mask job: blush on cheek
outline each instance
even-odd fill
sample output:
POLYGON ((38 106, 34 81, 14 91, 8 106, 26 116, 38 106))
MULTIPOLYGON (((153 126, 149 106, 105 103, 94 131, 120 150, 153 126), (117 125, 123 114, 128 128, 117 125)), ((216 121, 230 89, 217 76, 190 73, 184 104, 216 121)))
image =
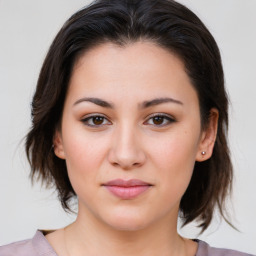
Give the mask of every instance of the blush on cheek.
POLYGON ((154 159, 158 159, 162 161, 160 162, 171 161, 171 159, 178 159, 183 157, 184 149, 181 142, 176 139, 174 140, 170 138, 171 139, 166 139, 163 141, 157 143, 156 146, 152 147, 154 156, 155 156, 154 159))
POLYGON ((156 164, 159 169, 159 174, 162 178, 170 181, 169 184, 173 184, 175 188, 173 192, 175 193, 175 190, 179 191, 183 187, 185 191, 190 181, 193 172, 195 161, 195 153, 196 151, 194 145, 187 140, 184 144, 184 137, 182 142, 180 139, 170 141, 168 142, 162 143, 160 147, 156 148, 154 152, 154 158, 158 161, 156 164))

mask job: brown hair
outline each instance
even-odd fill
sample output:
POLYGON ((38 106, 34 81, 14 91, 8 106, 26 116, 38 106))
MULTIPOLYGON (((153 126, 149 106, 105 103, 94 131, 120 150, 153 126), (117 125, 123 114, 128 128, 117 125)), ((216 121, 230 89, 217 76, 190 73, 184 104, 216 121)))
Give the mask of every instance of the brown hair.
POLYGON ((172 0, 99 0, 74 14, 64 25, 55 38, 46 57, 40 73, 32 104, 32 127, 27 136, 26 145, 26 151, 31 167, 31 177, 40 179, 47 185, 52 185, 56 187, 62 205, 65 210, 70 210, 70 199, 76 195, 69 180, 65 161, 56 157, 52 149, 53 137, 56 129, 60 123, 66 93, 73 67, 78 57, 84 52, 95 46, 105 42, 110 42, 120 45, 124 45, 141 40, 148 40, 178 55, 185 65, 186 71, 199 97, 202 127, 206 127, 211 108, 216 108, 219 112, 218 128, 217 137, 212 157, 204 162, 196 162, 191 181, 180 203, 180 212, 185 224, 198 219, 203 232, 209 225, 216 205, 224 219, 224 201, 231 188, 232 180, 232 169, 226 135, 228 124, 228 101, 224 86, 224 77, 219 49, 213 37, 205 26, 196 15, 184 6, 172 0))

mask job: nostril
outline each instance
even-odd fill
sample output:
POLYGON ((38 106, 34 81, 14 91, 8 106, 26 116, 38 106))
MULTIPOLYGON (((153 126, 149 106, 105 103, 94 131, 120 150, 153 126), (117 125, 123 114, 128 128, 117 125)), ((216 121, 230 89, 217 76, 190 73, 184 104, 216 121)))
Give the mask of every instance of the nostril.
POLYGON ((122 168, 124 170, 130 170, 136 167, 142 166, 141 165, 141 163, 136 162, 131 164, 127 163, 122 163, 124 162, 120 163, 116 162, 112 162, 112 165, 116 167, 122 168))
POLYGON ((140 147, 134 143, 133 142, 132 146, 130 145, 131 141, 129 141, 129 143, 120 142, 119 140, 119 143, 117 143, 109 150, 108 155, 108 160, 111 165, 120 168, 127 170, 135 168, 142 166, 145 161, 146 157, 144 152, 141 147, 140 147))

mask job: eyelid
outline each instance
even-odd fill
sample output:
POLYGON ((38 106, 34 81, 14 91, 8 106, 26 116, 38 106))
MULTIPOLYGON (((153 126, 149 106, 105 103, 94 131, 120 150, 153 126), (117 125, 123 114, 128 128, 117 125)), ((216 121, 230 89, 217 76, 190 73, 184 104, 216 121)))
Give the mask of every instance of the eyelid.
MULTIPOLYGON (((94 113, 95 114, 90 114, 86 116, 84 116, 81 120, 86 126, 94 128, 98 128, 103 127, 103 126, 112 124, 109 120, 109 118, 102 114, 94 113), (107 121, 108 123, 97 125, 91 125, 87 123, 89 120, 94 118, 96 117, 100 117, 107 121)), ((150 120, 151 119, 155 117, 161 117, 166 120, 167 120, 168 123, 162 124, 156 125, 158 124, 148 124, 146 125, 151 125, 159 128, 167 126, 174 122, 176 122, 176 119, 172 116, 168 114, 164 113, 155 113, 150 115, 149 115, 146 120, 146 121, 142 123, 144 124, 150 120)))
POLYGON ((169 125, 174 122, 176 122, 176 119, 172 116, 168 114, 164 113, 155 113, 147 117, 146 122, 151 119, 155 117, 161 117, 167 120, 168 120, 168 124, 161 124, 159 125, 149 124, 156 127, 164 127, 169 125))
POLYGON ((107 117, 104 115, 96 113, 92 114, 90 114, 83 117, 81 120, 84 124, 85 125, 89 127, 96 128, 102 127, 102 126, 111 124, 111 123, 108 118, 109 117, 107 117), (87 123, 86 122, 91 119, 95 118, 96 117, 101 117, 108 121, 108 124, 92 125, 91 125, 87 123))

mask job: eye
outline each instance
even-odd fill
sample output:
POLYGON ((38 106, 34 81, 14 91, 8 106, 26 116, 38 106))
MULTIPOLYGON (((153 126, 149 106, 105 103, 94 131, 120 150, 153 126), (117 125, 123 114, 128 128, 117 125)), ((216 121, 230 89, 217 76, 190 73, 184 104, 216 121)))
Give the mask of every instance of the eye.
POLYGON ((154 114, 156 115, 152 116, 148 119, 147 120, 147 124, 155 126, 160 126, 158 127, 166 126, 176 121, 175 120, 173 117, 172 117, 168 115, 162 114, 154 114))
POLYGON ((106 120, 108 119, 103 116, 99 115, 91 115, 91 116, 83 118, 81 121, 86 125, 92 127, 100 127, 104 125, 108 125, 111 124, 110 121, 106 120))

